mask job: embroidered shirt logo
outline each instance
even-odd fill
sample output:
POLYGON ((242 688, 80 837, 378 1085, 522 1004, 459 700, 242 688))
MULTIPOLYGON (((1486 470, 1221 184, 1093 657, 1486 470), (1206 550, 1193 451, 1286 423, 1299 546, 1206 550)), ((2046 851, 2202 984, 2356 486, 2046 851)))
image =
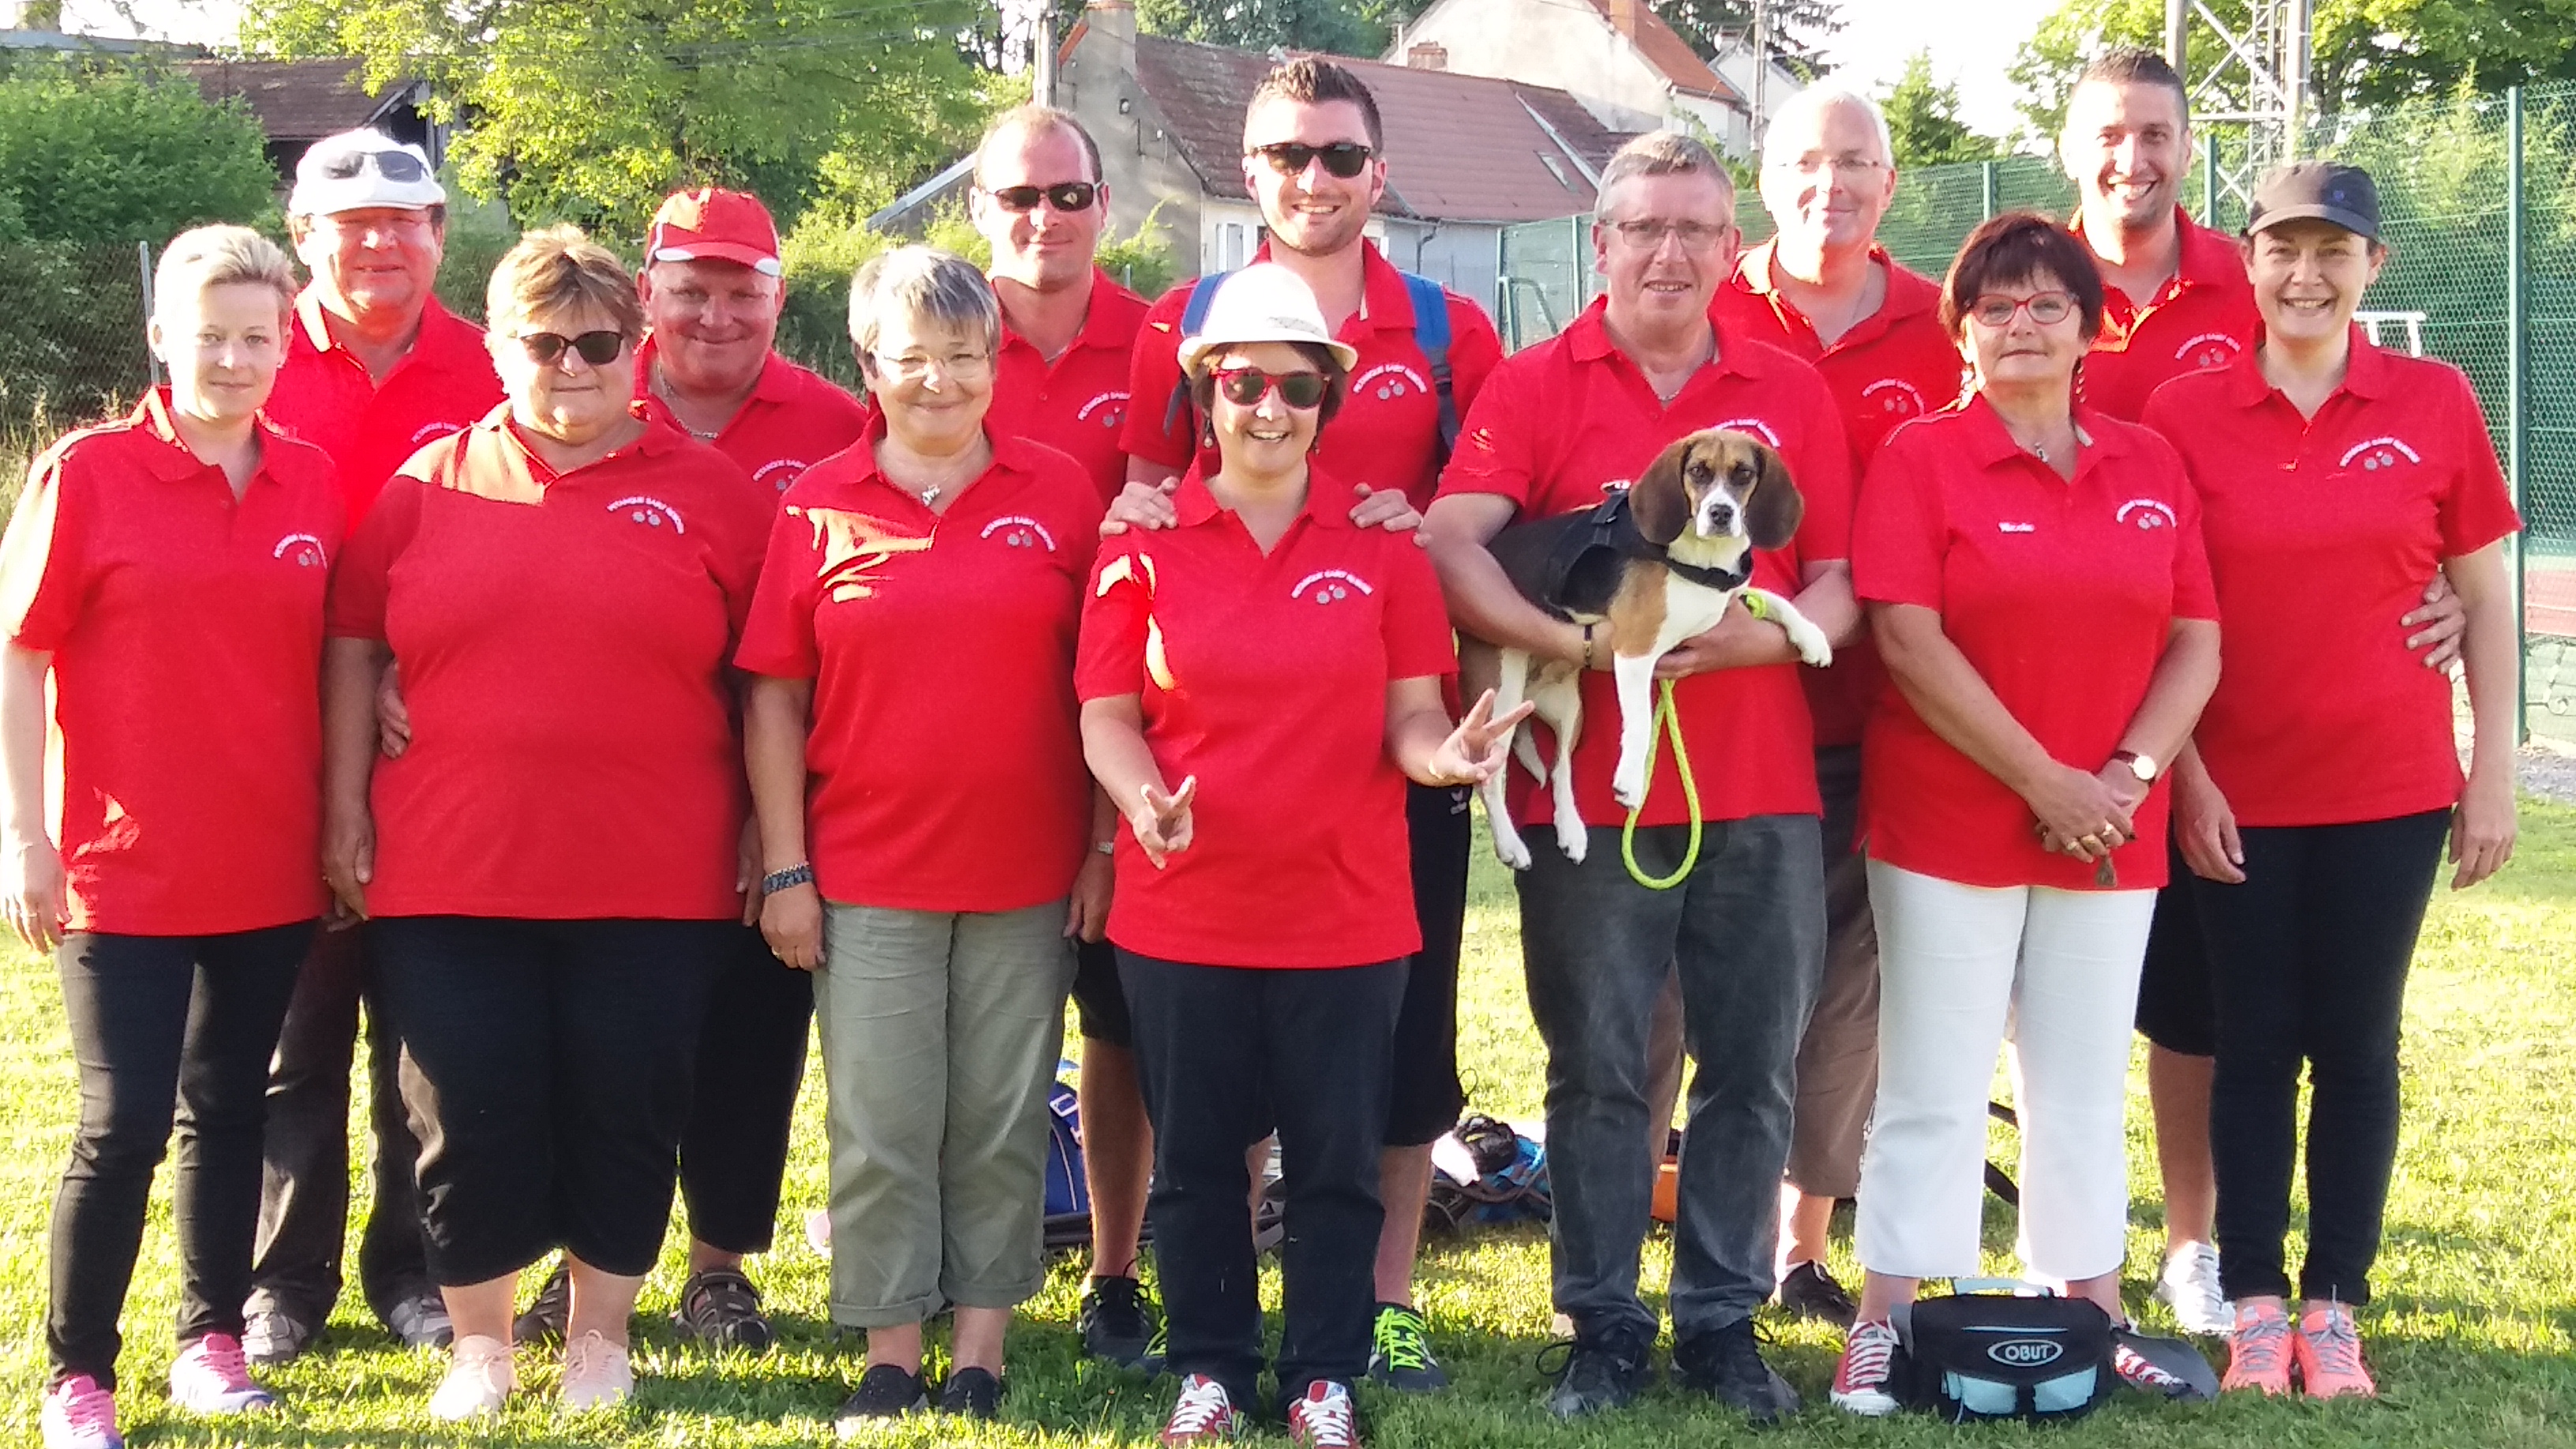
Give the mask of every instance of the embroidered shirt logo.
POLYGON ((1367 582, 1356 575, 1341 569, 1324 569, 1308 574, 1291 591, 1292 599, 1303 600, 1310 597, 1318 604, 1328 604, 1349 598, 1352 589, 1363 595, 1373 594, 1374 590, 1367 582))
POLYGON ((1036 519, 1021 514, 995 518, 981 529, 979 537, 990 540, 1000 533, 1002 542, 1007 546, 1017 548, 1042 547, 1051 552, 1056 551, 1057 545, 1050 532, 1036 519))
POLYGON ((607 505, 608 512, 623 514, 632 522, 652 527, 668 526, 677 535, 684 535, 686 531, 684 520, 678 511, 663 501, 649 495, 628 495, 607 505))
POLYGON ((2199 370, 2223 366, 2235 359, 2243 349, 2240 339, 2226 333, 2209 332, 2195 335, 2181 344, 2174 353, 2175 358, 2199 370))
POLYGON ((441 421, 428 423, 415 430, 409 440, 415 448, 437 438, 448 436, 465 430, 462 424, 441 421))
POLYGON ((1102 392, 1089 399, 1077 413, 1078 420, 1086 422, 1096 421, 1103 427, 1115 429, 1122 423, 1131 393, 1122 390, 1102 392))
POLYGON ((1430 385, 1422 375, 1402 363, 1382 363, 1364 370, 1350 385, 1351 396, 1370 395, 1382 400, 1389 400, 1406 396, 1409 390, 1429 393, 1430 385))
POLYGON ((272 558, 290 561, 300 568, 318 568, 327 566, 327 555, 322 541, 316 536, 309 533, 298 532, 282 536, 272 551, 272 558))
POLYGON ((2000 521, 1997 525, 1999 532, 2011 534, 2022 534, 2035 533, 2036 527, 2035 523, 2015 521, 2000 521))
POLYGON ((2420 464, 2422 460, 2418 452, 2402 440, 2392 436, 2381 436, 2356 444, 2341 456, 2339 466, 2347 468, 2354 466, 2357 458, 2362 469, 2370 471, 2396 467, 2401 457, 2407 462, 2420 464))
POLYGON ((768 461, 753 473, 754 481, 768 483, 777 491, 783 493, 810 465, 806 460, 782 458, 768 461))
POLYGON ((1714 429, 1743 431, 1757 436, 1776 450, 1785 446, 1777 432, 1765 421, 1759 418, 1741 417, 1720 422, 1714 425, 1714 429))
POLYGON ((2115 521, 2132 524, 2141 529, 2153 529, 2176 526, 2177 519, 2173 509, 2160 500, 2140 498, 2126 501, 2115 511, 2115 521))
POLYGON ((816 576, 831 602, 845 602, 873 597, 884 578, 880 570, 895 555, 928 550, 932 540, 908 535, 882 519, 850 511, 789 506, 786 514, 806 518, 812 530, 812 542, 824 554, 816 576))
POLYGON ((1866 386, 1860 395, 1877 411, 1890 417, 1907 417, 1918 415, 1926 410, 1926 404, 1920 392, 1910 382, 1896 378, 1883 378, 1866 386))

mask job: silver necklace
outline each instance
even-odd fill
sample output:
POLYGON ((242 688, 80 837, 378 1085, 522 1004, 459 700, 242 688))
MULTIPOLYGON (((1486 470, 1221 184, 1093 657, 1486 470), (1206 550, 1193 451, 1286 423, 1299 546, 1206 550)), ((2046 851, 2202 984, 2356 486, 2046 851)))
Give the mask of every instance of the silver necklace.
POLYGON ((689 425, 680 415, 678 400, 657 368, 652 382, 652 390, 663 399, 674 421, 693 438, 702 442, 712 443, 721 435, 722 427, 711 430, 701 430, 689 425))

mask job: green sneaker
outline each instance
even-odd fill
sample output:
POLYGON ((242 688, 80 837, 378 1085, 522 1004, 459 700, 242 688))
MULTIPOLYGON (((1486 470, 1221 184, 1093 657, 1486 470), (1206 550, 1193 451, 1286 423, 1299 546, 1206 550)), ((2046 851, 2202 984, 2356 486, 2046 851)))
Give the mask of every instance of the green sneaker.
POLYGON ((1417 1309, 1400 1304, 1380 1303, 1374 1322, 1368 1372, 1372 1381, 1401 1392, 1428 1393, 1446 1389, 1449 1380, 1429 1349, 1426 1324, 1417 1309))

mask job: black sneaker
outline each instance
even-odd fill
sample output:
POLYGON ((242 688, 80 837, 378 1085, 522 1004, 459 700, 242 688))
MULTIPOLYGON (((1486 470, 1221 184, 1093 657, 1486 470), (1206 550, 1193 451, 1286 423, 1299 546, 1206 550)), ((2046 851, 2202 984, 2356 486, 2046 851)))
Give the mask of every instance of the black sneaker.
POLYGON ((1846 1289, 1816 1261, 1805 1261, 1792 1266, 1779 1282, 1775 1301, 1794 1316, 1826 1322, 1848 1331, 1857 1319, 1857 1305, 1846 1289))
POLYGON ((530 1345, 550 1345, 565 1341, 569 1312, 570 1286, 568 1264, 559 1259, 528 1308, 517 1316, 513 1323, 513 1338, 516 1343, 530 1345))
POLYGON ((691 1273, 684 1283, 673 1319, 684 1336, 694 1338, 715 1349, 736 1348, 751 1352, 765 1351, 774 1341, 773 1330, 761 1310, 761 1299, 755 1286, 739 1270, 727 1268, 709 1268, 691 1273))
POLYGON ((1426 1324, 1417 1309, 1403 1304, 1381 1303, 1377 1308, 1372 1334, 1372 1345, 1367 1372, 1372 1381, 1401 1392, 1428 1393, 1447 1388, 1449 1381, 1428 1347, 1426 1324))
POLYGON ((928 1410, 929 1401, 922 1377, 892 1364, 881 1364, 864 1370, 856 1388, 840 1406, 835 1423, 836 1432, 844 1438, 859 1433, 870 1422, 928 1410))
MULTIPOLYGON (((1565 1353, 1564 1363, 1552 1373, 1555 1383, 1546 1400, 1549 1411, 1562 1419, 1577 1419, 1627 1405, 1650 1386, 1654 1378, 1651 1331, 1629 1325, 1594 1335, 1577 1334, 1574 1339, 1550 1346, 1565 1353)), ((1541 1372, 1549 1372, 1544 1363, 1547 1351, 1541 1353, 1541 1372)))
POLYGON ((1799 1409, 1798 1395, 1761 1359, 1753 1322, 1748 1318, 1677 1341, 1672 1356, 1673 1377, 1684 1387, 1709 1394, 1744 1412, 1754 1424, 1768 1424, 1799 1409))
POLYGON ((986 1369, 970 1367, 950 1373, 943 1386, 938 1401, 938 1412, 989 1421, 997 1418, 1002 1386, 1000 1379, 986 1369))
POLYGON ((1157 1315, 1136 1278, 1124 1276, 1096 1276, 1088 1279, 1080 1299, 1078 1326, 1085 1354, 1110 1361, 1124 1368, 1142 1369, 1155 1336, 1157 1315))

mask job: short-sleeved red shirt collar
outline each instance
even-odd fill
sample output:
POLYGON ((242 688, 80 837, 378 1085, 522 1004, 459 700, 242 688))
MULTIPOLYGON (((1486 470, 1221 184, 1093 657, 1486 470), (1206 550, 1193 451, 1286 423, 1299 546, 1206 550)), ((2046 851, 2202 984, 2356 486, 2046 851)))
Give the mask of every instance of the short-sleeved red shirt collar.
POLYGON ((426 301, 412 346, 380 380, 333 335, 317 288, 308 285, 296 300, 287 357, 265 412, 286 433, 324 449, 337 465, 352 530, 362 519, 386 480, 421 447, 470 425, 502 395, 482 330, 447 311, 434 296, 426 301))
POLYGON ((1743 253, 1732 285, 1770 304, 1787 334, 1804 333, 1822 354, 1861 349, 1885 338, 1900 326, 1918 317, 1937 317, 1941 294, 1938 284, 1896 263, 1883 247, 1873 243, 1868 256, 1886 275, 1886 293, 1880 306, 1828 344, 1817 337, 1812 323, 1777 286, 1771 270, 1777 247, 1776 237, 1743 253))
MULTIPOLYGON (((2371 401, 2386 399, 2396 380, 2387 352, 2370 342, 2364 329, 2356 323, 2350 329, 2350 345, 2345 375, 2336 391, 2371 401)), ((2259 354, 2265 336, 2258 326, 2245 351, 2224 368, 2226 401, 2235 406, 2252 407, 2277 391, 2262 372, 2259 354)))
MULTIPOLYGON (((2236 242, 2196 223, 2177 208, 2178 254, 2175 274, 2149 299, 2133 299, 2106 281, 2103 323, 2079 375, 2082 394, 2109 416, 2135 422, 2156 387, 2176 376, 2227 364, 2248 350, 2261 324, 2236 242)), ((2083 240, 2080 215, 2069 228, 2083 240)))
MULTIPOLYGON (((1349 510, 1354 504, 1351 488, 1311 469, 1309 485, 1301 516, 1305 520, 1328 529, 1347 529, 1355 527, 1349 519, 1349 510)), ((1218 503, 1200 471, 1194 467, 1184 476, 1174 500, 1178 527, 1193 527, 1235 515, 1218 503)))
MULTIPOLYGON (((773 351, 767 358, 750 394, 712 440, 705 440, 737 464, 774 499, 813 464, 849 445, 862 431, 865 411, 858 400, 821 376, 773 351)), ((637 351, 635 405, 640 415, 688 432, 652 385, 656 345, 650 336, 637 351)))
MULTIPOLYGON (((1116 352, 1122 363, 1133 344, 1134 334, 1149 304, 1097 266, 1093 270, 1090 298, 1081 328, 1063 354, 1052 360, 1040 356, 1040 361, 1058 364, 1079 351, 1116 352)), ((1003 312, 1002 345, 1005 349, 1024 348, 1035 354, 1035 346, 1010 328, 1007 311, 1003 312)))
POLYGON ((990 419, 996 430, 1033 438, 1074 458, 1092 479, 1104 503, 1114 499, 1125 483, 1126 455, 1120 439, 1129 407, 1131 354, 1149 308, 1145 300, 1096 267, 1083 326, 1064 352, 1050 360, 1033 344, 1012 330, 1005 310, 990 419))
MULTIPOLYGON (((2194 221, 2178 206, 2173 214, 2177 232, 2177 263, 2175 272, 2154 295, 2142 301, 2130 298, 2116 286, 2106 284, 2106 330, 2117 320, 2123 324, 2196 288, 2233 288, 2247 285, 2243 260, 2235 241, 2194 221)), ((2068 222, 2068 229, 2079 241, 2087 240, 2080 211, 2068 222)))

